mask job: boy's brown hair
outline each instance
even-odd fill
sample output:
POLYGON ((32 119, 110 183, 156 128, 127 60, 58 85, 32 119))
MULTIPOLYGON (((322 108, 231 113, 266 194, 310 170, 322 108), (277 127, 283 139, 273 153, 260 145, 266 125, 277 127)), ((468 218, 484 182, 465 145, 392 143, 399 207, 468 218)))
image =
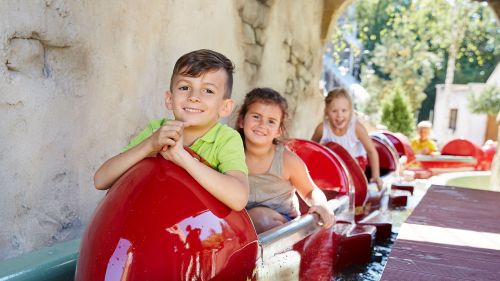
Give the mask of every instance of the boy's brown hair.
POLYGON ((226 88, 224 99, 230 99, 232 92, 233 80, 234 64, 226 56, 214 51, 206 49, 200 49, 186 54, 180 57, 175 64, 171 78, 170 85, 170 90, 172 91, 174 77, 179 74, 190 77, 198 77, 203 74, 210 71, 216 71, 220 69, 224 69, 227 75, 226 88))

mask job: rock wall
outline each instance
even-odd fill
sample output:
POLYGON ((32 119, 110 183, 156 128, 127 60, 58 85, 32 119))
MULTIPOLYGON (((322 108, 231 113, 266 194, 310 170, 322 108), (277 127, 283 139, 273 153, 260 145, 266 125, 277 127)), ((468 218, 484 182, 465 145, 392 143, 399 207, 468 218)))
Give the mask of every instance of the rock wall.
POLYGON ((173 64, 180 55, 195 49, 208 48, 220 51, 232 59, 236 66, 234 98, 239 104, 247 91, 256 86, 271 86, 287 96, 291 106, 290 136, 308 138, 322 115, 322 96, 318 89, 323 45, 332 19, 344 1, 230 0, 174 0, 124 1, 0 0, 0 132, 0 185, 2 192, 0 199, 0 260, 80 236, 95 207, 105 193, 93 188, 92 177, 97 167, 108 158, 120 152, 121 148, 151 119, 169 115, 163 106, 163 92, 167 89, 173 64))

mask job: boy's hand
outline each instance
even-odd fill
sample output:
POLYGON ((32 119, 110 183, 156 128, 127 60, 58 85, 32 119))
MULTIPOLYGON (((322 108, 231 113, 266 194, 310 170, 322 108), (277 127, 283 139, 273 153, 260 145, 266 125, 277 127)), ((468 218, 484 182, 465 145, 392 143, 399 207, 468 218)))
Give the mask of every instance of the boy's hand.
POLYGON ((323 228, 328 228, 332 226, 335 222, 335 217, 334 213, 325 206, 321 205, 313 205, 315 206, 311 206, 308 212, 309 213, 316 213, 319 215, 323 228))
POLYGON ((150 138, 151 145, 151 149, 153 152, 166 151, 170 147, 175 146, 178 141, 182 141, 183 122, 173 120, 175 121, 167 121, 166 124, 159 128, 150 138))
POLYGON ((164 158, 173 162, 182 167, 182 159, 187 156, 191 157, 188 152, 184 151, 183 140, 183 128, 190 125, 181 121, 174 121, 176 120, 168 122, 157 131, 161 130, 160 135, 160 140, 166 140, 158 143, 164 144, 160 149, 160 153, 164 158))

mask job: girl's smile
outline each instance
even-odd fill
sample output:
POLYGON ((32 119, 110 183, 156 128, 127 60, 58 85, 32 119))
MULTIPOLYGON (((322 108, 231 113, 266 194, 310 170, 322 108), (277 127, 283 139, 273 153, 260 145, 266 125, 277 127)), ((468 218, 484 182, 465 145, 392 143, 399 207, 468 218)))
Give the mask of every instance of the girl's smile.
POLYGON ((338 130, 342 130, 347 129, 351 116, 352 110, 350 102, 346 98, 337 98, 331 101, 325 109, 326 116, 329 120, 333 130, 337 131, 338 130))
POLYGON ((273 140, 281 135, 281 121, 283 113, 279 105, 260 102, 256 102, 251 104, 243 120, 240 122, 239 127, 243 128, 246 141, 249 141, 253 143, 268 144, 266 143, 272 144, 273 140))

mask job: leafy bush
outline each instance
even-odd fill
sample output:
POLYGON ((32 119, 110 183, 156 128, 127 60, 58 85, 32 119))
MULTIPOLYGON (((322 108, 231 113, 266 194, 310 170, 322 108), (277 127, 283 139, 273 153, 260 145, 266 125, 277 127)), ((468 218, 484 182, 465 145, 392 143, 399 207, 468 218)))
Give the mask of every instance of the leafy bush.
POLYGON ((408 99, 400 86, 395 86, 390 94, 385 97, 382 103, 382 114, 381 121, 390 131, 394 132, 398 132, 402 133, 407 136, 411 136, 413 132, 414 128, 415 121, 412 112, 408 99))

